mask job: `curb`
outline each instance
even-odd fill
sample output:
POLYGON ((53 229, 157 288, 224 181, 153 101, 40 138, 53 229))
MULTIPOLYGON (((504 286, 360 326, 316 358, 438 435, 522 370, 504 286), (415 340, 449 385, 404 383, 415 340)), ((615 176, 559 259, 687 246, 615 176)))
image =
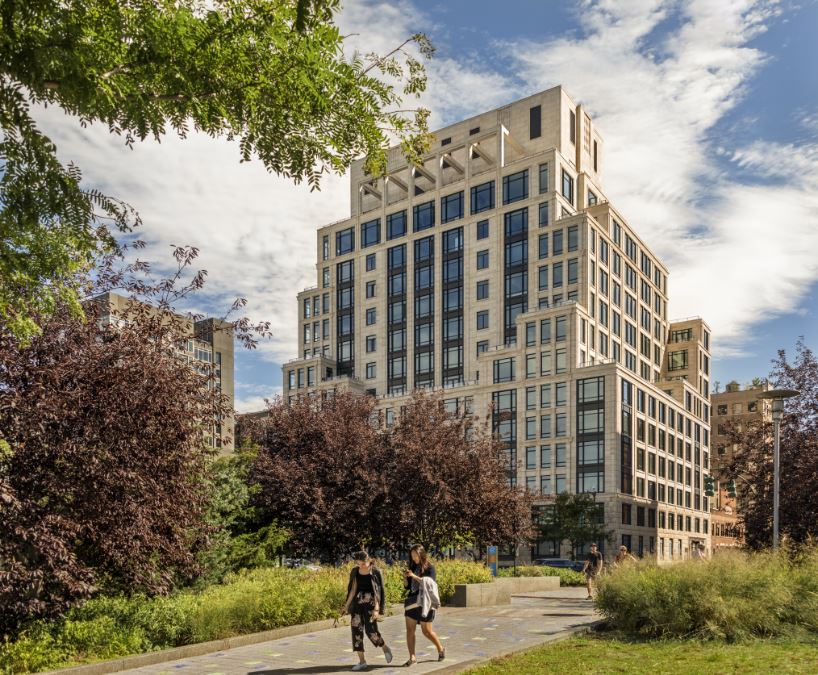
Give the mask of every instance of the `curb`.
MULTIPOLYGON (((47 671, 42 671, 39 675, 102 675, 178 660, 260 643, 287 637, 291 637, 335 627, 336 619, 326 619, 317 621, 215 640, 176 647, 158 651, 121 657, 114 659, 47 671)), ((394 604, 389 607, 387 617, 403 611, 403 604, 394 604)), ((346 622, 340 620, 337 627, 348 626, 346 622)))
POLYGON ((514 655, 518 655, 539 649, 544 646, 564 641, 573 637, 590 633, 593 629, 605 623, 605 620, 597 620, 590 624, 568 629, 552 635, 545 640, 535 645, 527 645, 523 647, 504 651, 494 655, 456 663, 446 667, 432 671, 436 675, 455 675, 486 664, 492 661, 514 655))

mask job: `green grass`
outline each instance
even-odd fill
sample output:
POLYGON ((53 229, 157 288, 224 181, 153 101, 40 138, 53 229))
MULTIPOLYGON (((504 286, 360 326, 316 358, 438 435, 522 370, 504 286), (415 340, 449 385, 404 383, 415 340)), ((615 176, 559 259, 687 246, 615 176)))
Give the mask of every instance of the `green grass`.
POLYGON ((818 641, 765 641, 759 640, 738 644, 731 644, 715 641, 704 642, 685 640, 635 642, 608 637, 587 636, 575 638, 492 661, 483 666, 467 671, 468 675, 508 675, 581 673, 647 673, 654 675, 753 673, 818 673, 818 641))

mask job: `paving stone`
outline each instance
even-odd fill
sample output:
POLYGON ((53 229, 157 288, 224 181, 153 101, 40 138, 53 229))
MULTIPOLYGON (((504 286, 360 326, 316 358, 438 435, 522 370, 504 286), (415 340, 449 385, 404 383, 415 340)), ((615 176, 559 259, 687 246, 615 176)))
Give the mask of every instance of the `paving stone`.
MULTIPOLYGON (((513 597, 511 605, 473 608, 444 608, 439 611, 434 626, 446 649, 446 660, 438 663, 436 651, 417 628, 417 664, 410 672, 418 675, 448 668, 456 664, 499 655, 514 650, 545 642, 569 629, 588 625, 598 619, 582 588, 566 588, 555 591, 527 594, 523 597, 513 597)), ((156 665, 125 671, 133 675, 281 675, 328 675, 349 671, 358 660, 351 650, 350 626, 341 624, 334 628, 156 665)), ((383 652, 365 641, 369 671, 382 675, 408 672, 401 667, 408 657, 403 616, 385 617, 379 624, 381 632, 394 654, 393 664, 386 664, 383 652)))

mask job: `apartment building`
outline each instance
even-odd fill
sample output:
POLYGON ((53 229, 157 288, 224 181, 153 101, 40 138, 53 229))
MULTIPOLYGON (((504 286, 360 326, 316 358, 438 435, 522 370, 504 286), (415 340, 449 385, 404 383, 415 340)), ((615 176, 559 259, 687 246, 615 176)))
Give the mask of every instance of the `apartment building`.
MULTIPOLYGON (((285 397, 342 386, 377 397, 387 425, 393 423, 409 393, 419 387, 443 389, 447 405, 484 415, 492 404, 495 431, 506 441, 509 480, 527 488, 542 508, 562 491, 593 493, 616 542, 664 561, 687 557, 694 545, 709 547, 709 502, 702 492, 702 479, 709 469, 709 409, 710 329, 699 317, 672 324, 667 317, 668 270, 607 199, 602 184, 604 144, 588 112, 559 86, 440 130, 423 165, 409 166, 397 148, 391 149, 385 177, 366 176, 360 161, 351 168, 350 217, 317 230, 316 286, 298 294, 300 356, 283 366, 285 397)), ((534 557, 566 555, 565 543, 540 541, 529 554, 534 557)))
POLYGON ((716 497, 711 508, 712 545, 714 551, 723 548, 733 548, 743 545, 744 535, 739 513, 740 497, 729 497, 725 486, 728 481, 735 480, 739 496, 743 485, 740 477, 733 476, 728 470, 734 454, 735 446, 726 435, 729 425, 741 425, 753 421, 772 421, 772 410, 770 401, 759 398, 760 394, 773 388, 765 381, 757 380, 744 388, 735 381, 729 383, 724 391, 711 394, 714 455, 713 453, 711 472, 716 480, 716 497))
MULTIPOLYGON (((196 321, 177 315, 183 322, 190 337, 182 348, 181 356, 193 367, 213 367, 215 376, 215 385, 229 400, 229 407, 234 410, 234 349, 232 328, 229 323, 216 318, 206 318, 196 321)), ((116 323, 126 314, 133 299, 114 293, 105 293, 93 298, 93 302, 99 303, 102 307, 100 321, 116 323)), ((229 419, 221 420, 211 441, 213 445, 225 453, 232 451, 234 447, 234 429, 235 421, 232 415, 229 419), (225 444, 219 439, 223 433, 229 439, 225 444)))

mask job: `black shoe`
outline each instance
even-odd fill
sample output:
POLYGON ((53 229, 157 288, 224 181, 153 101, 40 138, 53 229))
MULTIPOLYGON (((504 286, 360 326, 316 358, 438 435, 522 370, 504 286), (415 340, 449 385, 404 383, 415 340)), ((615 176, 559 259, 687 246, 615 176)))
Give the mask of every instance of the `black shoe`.
POLYGON ((405 667, 409 667, 417 664, 417 663, 416 659, 410 659, 402 665, 405 667))
POLYGON ((439 662, 444 660, 445 658, 445 648, 443 651, 439 652, 438 656, 438 660, 439 662))

